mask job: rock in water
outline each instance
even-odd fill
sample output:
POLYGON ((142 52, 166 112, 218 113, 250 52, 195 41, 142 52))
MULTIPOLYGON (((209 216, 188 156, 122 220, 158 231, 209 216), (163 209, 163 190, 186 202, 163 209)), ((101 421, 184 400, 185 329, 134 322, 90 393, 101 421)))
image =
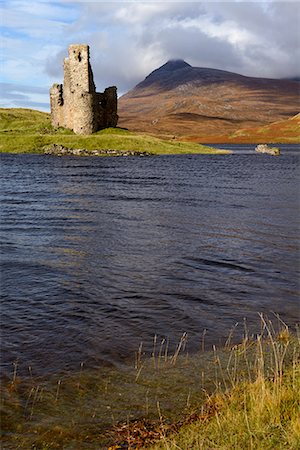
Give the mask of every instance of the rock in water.
POLYGON ((279 156, 280 154, 280 150, 279 148, 271 147, 267 146, 269 145, 264 144, 260 144, 256 146, 255 150, 256 152, 269 154, 275 156, 279 156))

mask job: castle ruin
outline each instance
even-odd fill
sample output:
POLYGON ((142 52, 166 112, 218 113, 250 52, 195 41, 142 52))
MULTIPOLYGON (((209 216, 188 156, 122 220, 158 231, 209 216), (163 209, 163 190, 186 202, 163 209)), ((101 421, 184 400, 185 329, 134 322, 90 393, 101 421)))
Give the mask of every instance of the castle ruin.
POLYGON ((92 69, 89 60, 89 46, 82 44, 71 44, 68 49, 69 57, 64 59, 64 84, 53 84, 50 90, 51 118, 53 127, 63 127, 71 129, 77 134, 90 134, 104 128, 111 127, 116 127, 118 119, 117 110, 117 89, 115 86, 106 88, 103 93, 96 92, 96 88, 94 82, 92 69))

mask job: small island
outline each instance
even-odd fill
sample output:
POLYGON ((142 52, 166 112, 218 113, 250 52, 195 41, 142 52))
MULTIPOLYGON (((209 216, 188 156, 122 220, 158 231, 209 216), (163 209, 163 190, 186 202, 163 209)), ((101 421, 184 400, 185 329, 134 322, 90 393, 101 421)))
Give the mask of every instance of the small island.
POLYGON ((139 156, 152 155, 175 154, 229 154, 233 152, 189 142, 183 142, 173 138, 173 136, 166 136, 162 138, 156 137, 149 134, 130 131, 124 128, 114 127, 105 128, 88 135, 76 134, 72 130, 62 127, 52 126, 50 114, 31 109, 17 108, 0 108, 0 134, 1 138, 0 153, 31 153, 48 154, 50 149, 54 144, 58 150, 62 146, 69 149, 75 150, 74 155, 80 156, 139 156))

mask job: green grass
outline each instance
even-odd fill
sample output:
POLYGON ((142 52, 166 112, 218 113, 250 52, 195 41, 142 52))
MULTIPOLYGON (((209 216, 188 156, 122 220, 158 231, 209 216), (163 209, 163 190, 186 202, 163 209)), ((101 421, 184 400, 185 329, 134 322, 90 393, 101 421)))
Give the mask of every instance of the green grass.
POLYGON ((251 339, 246 335, 242 343, 234 346, 229 343, 221 350, 204 351, 190 357, 184 350, 186 339, 185 334, 174 351, 168 353, 168 344, 164 339, 159 343, 155 337, 152 355, 143 354, 142 347, 136 354, 135 362, 120 369, 102 367, 97 370, 86 370, 82 367, 78 372, 43 378, 31 377, 19 378, 17 367, 10 379, 3 383, 3 394, 1 407, 2 419, 1 423, 3 449, 59 449, 64 448, 89 449, 110 448, 194 449, 298 449, 300 442, 300 367, 299 363, 300 347, 299 336, 291 334, 285 325, 275 332, 272 323, 262 317, 262 333, 251 339))
POLYGON ((55 143, 73 149, 77 148, 91 150, 110 149, 122 151, 134 151, 147 152, 153 154, 225 154, 230 152, 224 150, 220 150, 192 143, 178 142, 174 140, 163 140, 149 135, 131 132, 127 130, 116 128, 105 129, 91 135, 83 136, 75 135, 72 131, 61 128, 56 129, 52 127, 49 114, 27 109, 15 109, 0 109, 0 133, 1 139, 0 152, 19 153, 44 153, 45 147, 55 143))

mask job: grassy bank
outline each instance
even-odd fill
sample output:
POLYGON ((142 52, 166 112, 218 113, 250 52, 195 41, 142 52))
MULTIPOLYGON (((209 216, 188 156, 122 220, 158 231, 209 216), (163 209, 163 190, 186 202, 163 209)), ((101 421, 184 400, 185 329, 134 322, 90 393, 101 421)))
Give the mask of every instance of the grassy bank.
POLYGON ((206 406, 206 411, 192 419, 191 423, 183 424, 178 431, 170 436, 161 435, 161 442, 150 447, 152 450, 167 449, 262 449, 278 450, 286 448, 295 450, 300 448, 300 420, 299 416, 300 408, 299 400, 300 382, 299 365, 293 369, 286 370, 279 380, 267 380, 262 376, 252 383, 244 383, 236 387, 229 393, 218 394, 209 399, 206 406))
POLYGON ((72 131, 61 128, 56 129, 52 127, 49 114, 27 109, 15 109, 0 109, 0 133, 1 139, 0 152, 21 153, 44 153, 46 147, 53 144, 62 145, 71 149, 104 150, 111 149, 123 152, 132 151, 147 152, 153 154, 225 154, 229 152, 191 143, 178 142, 172 139, 168 140, 164 140, 144 134, 136 133, 123 129, 117 128, 113 128, 102 130, 92 135, 84 136, 75 135, 72 131))
POLYGON ((119 369, 102 367, 97 370, 86 370, 82 366, 76 373, 53 376, 46 379, 34 377, 30 367, 28 378, 19 378, 17 365, 9 380, 3 382, 2 417, 2 443, 4 449, 59 449, 63 448, 90 449, 118 448, 187 449, 264 449, 299 448, 300 440, 299 410, 300 406, 300 371, 299 361, 300 347, 299 336, 290 334, 284 325, 275 332, 272 323, 262 318, 262 332, 254 338, 245 337, 240 345, 231 346, 230 342, 221 350, 204 351, 190 357, 184 350, 187 338, 184 334, 173 353, 169 354, 167 341, 154 339, 152 355, 143 354, 142 346, 137 352, 134 364, 119 369))
POLYGON ((162 432, 159 443, 149 446, 152 450, 167 449, 250 449, 277 450, 287 448, 291 450, 300 449, 300 366, 295 359, 292 365, 281 370, 278 366, 272 376, 266 377, 262 366, 258 369, 256 378, 252 382, 246 381, 235 382, 232 388, 221 390, 208 398, 202 411, 181 424, 176 431, 169 435, 162 432))

